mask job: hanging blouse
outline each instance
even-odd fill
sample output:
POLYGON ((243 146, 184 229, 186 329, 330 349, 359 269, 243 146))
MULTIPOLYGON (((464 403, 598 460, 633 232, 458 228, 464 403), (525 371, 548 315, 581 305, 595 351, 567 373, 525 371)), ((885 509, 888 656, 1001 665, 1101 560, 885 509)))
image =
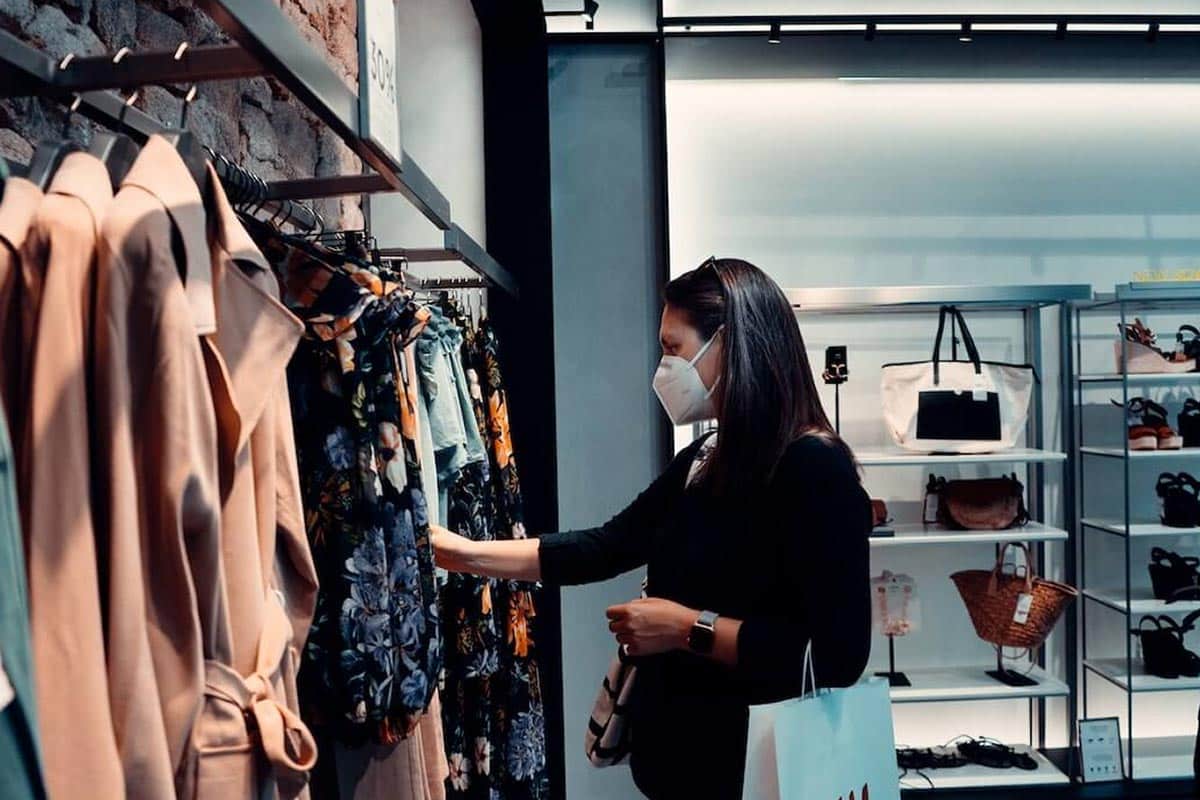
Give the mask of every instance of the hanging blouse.
POLYGON ((413 729, 430 701, 442 663, 440 626, 426 506, 416 445, 415 379, 402 352, 425 326, 429 313, 364 269, 347 279, 305 260, 296 248, 277 242, 268 249, 282 273, 288 303, 307 307, 308 334, 289 369, 308 533, 322 586, 300 676, 301 705, 314 723, 331 726, 343 742, 393 742, 413 729), (331 287, 348 308, 325 303, 324 289, 331 287))

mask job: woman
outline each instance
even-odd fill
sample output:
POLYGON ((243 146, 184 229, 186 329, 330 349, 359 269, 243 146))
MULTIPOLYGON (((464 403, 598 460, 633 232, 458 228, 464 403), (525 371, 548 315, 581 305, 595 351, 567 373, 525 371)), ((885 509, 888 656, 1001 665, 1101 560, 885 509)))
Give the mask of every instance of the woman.
POLYGON ((757 267, 738 259, 713 259, 667 284, 660 334, 664 356, 654 378, 655 391, 675 425, 716 418, 720 429, 687 447, 632 504, 602 527, 515 541, 474 542, 440 528, 434 531, 435 558, 447 569, 496 577, 568 585, 600 581, 647 564, 648 597, 608 608, 609 629, 640 665, 628 717, 632 739, 631 766, 638 788, 650 798, 741 798, 749 705, 800 695, 803 653, 811 640, 819 685, 848 686, 860 678, 869 654, 870 616, 868 545, 871 514, 852 453, 834 432, 822 408, 795 317, 781 289, 757 267))

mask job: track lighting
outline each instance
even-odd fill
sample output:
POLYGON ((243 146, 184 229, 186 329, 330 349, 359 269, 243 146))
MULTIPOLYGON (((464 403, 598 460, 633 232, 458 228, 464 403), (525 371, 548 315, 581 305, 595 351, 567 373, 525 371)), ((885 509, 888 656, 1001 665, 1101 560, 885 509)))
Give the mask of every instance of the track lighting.
POLYGON ((771 26, 767 41, 770 44, 776 45, 781 43, 781 25, 778 23, 773 23, 771 26))
POLYGON ((961 27, 961 32, 959 36, 959 41, 962 43, 970 43, 973 39, 971 29, 971 24, 964 22, 961 27))

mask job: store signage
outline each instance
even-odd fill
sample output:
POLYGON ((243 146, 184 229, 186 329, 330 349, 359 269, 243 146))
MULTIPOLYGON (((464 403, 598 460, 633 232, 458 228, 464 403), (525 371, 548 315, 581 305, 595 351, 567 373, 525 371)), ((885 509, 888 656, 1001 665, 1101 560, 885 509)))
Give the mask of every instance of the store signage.
POLYGON ((1123 780, 1125 775, 1118 718, 1080 719, 1078 737, 1081 759, 1081 778, 1086 783, 1091 783, 1123 780))
POLYGON ((402 152, 400 133, 399 104, 397 88, 396 27, 394 0, 358 0, 358 16, 360 133, 379 153, 393 162, 397 168, 401 165, 402 152))

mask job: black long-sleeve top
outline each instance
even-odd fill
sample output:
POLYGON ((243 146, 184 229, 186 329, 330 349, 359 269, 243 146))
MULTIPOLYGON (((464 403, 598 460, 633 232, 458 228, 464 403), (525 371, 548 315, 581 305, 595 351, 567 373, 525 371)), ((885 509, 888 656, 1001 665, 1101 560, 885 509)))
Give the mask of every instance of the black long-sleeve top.
POLYGON ((737 667, 731 668, 686 651, 641 658, 630 713, 633 774, 640 789, 650 797, 740 798, 746 739, 747 706, 798 696, 801 692, 803 654, 811 639, 818 684, 824 688, 853 685, 865 668, 870 649, 869 534, 872 522, 869 498, 862 489, 853 463, 841 450, 818 436, 805 436, 789 446, 769 486, 756 497, 715 497, 698 486, 686 487, 689 469, 701 442, 688 446, 634 502, 602 527, 540 537, 540 572, 546 584, 567 585, 601 581, 646 564, 649 594, 740 620, 737 667))

